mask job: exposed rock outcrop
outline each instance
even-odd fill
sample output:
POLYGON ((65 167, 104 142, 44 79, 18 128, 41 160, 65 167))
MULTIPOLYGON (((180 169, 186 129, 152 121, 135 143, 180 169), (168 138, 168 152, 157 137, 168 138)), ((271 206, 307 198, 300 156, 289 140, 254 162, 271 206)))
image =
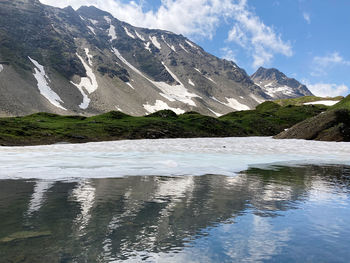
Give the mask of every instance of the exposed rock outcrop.
POLYGON ((350 141, 350 111, 345 109, 341 109, 339 110, 329 110, 295 125, 289 129, 281 133, 274 137, 276 139, 304 139, 308 140, 331 141, 350 141))

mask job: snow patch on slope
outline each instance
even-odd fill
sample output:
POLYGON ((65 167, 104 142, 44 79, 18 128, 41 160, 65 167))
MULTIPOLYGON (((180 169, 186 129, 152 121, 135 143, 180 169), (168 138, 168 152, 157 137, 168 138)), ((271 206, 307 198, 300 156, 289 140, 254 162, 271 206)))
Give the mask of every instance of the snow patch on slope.
POLYGON ((275 98, 282 94, 284 95, 291 96, 295 94, 295 92, 293 88, 286 85, 280 86, 277 84, 273 82, 263 85, 261 81, 258 83, 254 83, 257 85, 262 88, 264 92, 270 96, 270 97, 275 98))
POLYGON ((0 64, 0 74, 2 72, 4 68, 3 65, 0 64))
POLYGON ((251 110, 249 109, 251 108, 246 105, 242 104, 235 99, 233 98, 227 98, 226 96, 226 101, 227 99, 228 103, 222 103, 229 107, 239 111, 244 110, 251 110))
POLYGON ((119 59, 130 68, 138 74, 147 79, 148 80, 149 80, 143 73, 136 68, 124 58, 116 48, 112 48, 112 51, 118 58, 119 59))
POLYGON ((150 44, 152 43, 148 42, 146 43, 144 43, 145 49, 149 51, 151 54, 152 52, 152 51, 150 47, 150 44))
POLYGON ((128 29, 128 28, 124 26, 124 28, 123 26, 124 30, 128 36, 134 39, 136 38, 128 29))
POLYGON ((187 40, 185 40, 187 44, 193 48, 196 48, 197 50, 197 47, 189 41, 187 40))
MULTIPOLYGON (((94 74, 92 69, 78 53, 76 53, 76 54, 81 61, 86 71, 87 77, 82 77, 79 84, 75 84, 75 83, 71 81, 72 84, 78 88, 78 89, 81 93, 83 97, 83 102, 78 106, 82 109, 87 109, 91 100, 88 97, 88 95, 97 90, 98 86, 98 85, 95 74, 94 74), (86 90, 87 92, 89 94, 86 94, 86 90)), ((89 58, 89 51, 86 47, 85 52, 87 57, 89 58)))
POLYGON ((115 27, 112 25, 111 24, 108 32, 108 36, 112 37, 111 38, 110 41, 112 41, 116 39, 117 39, 116 30, 115 32, 115 27))
POLYGON ((191 98, 198 97, 200 96, 197 95, 189 92, 173 72, 162 62, 164 66, 169 73, 169 74, 180 84, 172 86, 167 83, 163 82, 157 82, 150 79, 144 75, 141 71, 136 68, 124 58, 116 48, 112 48, 113 53, 126 65, 135 72, 141 76, 146 79, 158 88, 163 92, 160 95, 172 102, 177 101, 179 101, 192 106, 196 106, 195 102, 191 98))
POLYGON ((190 93, 185 87, 174 73, 162 62, 162 63, 171 76, 180 84, 173 86, 168 84, 164 82, 158 82, 156 85, 164 92, 166 96, 165 97, 169 99, 169 97, 176 100, 192 106, 196 106, 195 102, 191 99, 195 97, 200 97, 194 93, 190 93))
POLYGON ((320 105, 332 106, 338 103, 340 101, 324 100, 322 101, 317 101, 304 103, 304 105, 315 105, 315 104, 317 105, 322 104, 320 105))
POLYGON ((204 77, 215 84, 217 83, 211 78, 207 76, 204 76, 204 77))
POLYGON ((249 109, 251 108, 246 105, 242 104, 235 99, 233 98, 225 98, 228 102, 226 103, 221 101, 214 97, 211 97, 213 100, 218 102, 229 107, 239 111, 242 110, 251 110, 249 109))
POLYGON ((135 89, 130 82, 127 82, 125 83, 133 89, 135 89))
POLYGON ((97 20, 89 19, 92 24, 96 25, 98 22, 97 20))
POLYGON ((256 95, 252 94, 248 95, 253 99, 259 103, 262 103, 266 101, 266 100, 258 98, 256 95))
POLYGON ((174 111, 177 114, 183 114, 185 111, 179 108, 173 108, 171 107, 166 103, 160 100, 156 100, 155 104, 153 105, 148 104, 144 104, 143 106, 147 112, 148 111, 150 113, 154 113, 154 112, 167 109, 170 110, 174 111))
POLYGON ((104 18, 109 25, 110 23, 110 26, 108 30, 108 35, 111 39, 110 40, 111 42, 116 39, 117 39, 117 37, 114 25, 111 24, 112 20, 107 16, 104 16, 104 18))
POLYGON ((188 82, 190 85, 195 86, 195 85, 191 79, 189 79, 188 82))
POLYGON ((93 27, 89 26, 87 26, 90 31, 95 35, 96 35, 96 33, 93 27))
POLYGON ((159 42, 158 41, 156 36, 151 36, 153 37, 149 36, 149 38, 152 42, 154 46, 158 48, 160 51, 161 47, 161 46, 159 42))
POLYGON ((189 53, 189 51, 180 43, 179 45, 185 52, 189 53))
POLYGON ((134 31, 137 37, 143 41, 145 41, 145 38, 135 30, 134 31))
POLYGON ((213 110, 209 108, 207 109, 212 112, 212 113, 218 117, 222 116, 223 114, 218 113, 213 110))
MULTIPOLYGON (((293 89, 291 87, 287 86, 281 86, 277 87, 265 88, 264 90, 268 95, 275 98, 278 93, 282 93, 286 95, 293 95, 294 93, 293 89)), ((266 85, 265 87, 267 87, 266 85)))
POLYGON ((50 79, 47 76, 43 66, 33 59, 29 57, 28 57, 30 61, 34 64, 35 68, 34 69, 35 73, 33 74, 38 83, 37 82, 37 86, 39 90, 41 95, 45 97, 52 105, 61 109, 66 110, 61 104, 63 102, 59 95, 54 92, 49 86, 50 79))
POLYGON ((92 60, 90 60, 94 57, 88 53, 90 52, 88 48, 86 48, 84 49, 87 56, 89 65, 92 66, 92 60))
POLYGON ((174 46, 169 44, 166 40, 164 36, 165 35, 162 35, 162 39, 167 46, 175 52, 177 52, 174 46))
POLYGON ((111 18, 107 17, 109 16, 104 16, 105 21, 109 24, 111 24, 112 21, 111 18))

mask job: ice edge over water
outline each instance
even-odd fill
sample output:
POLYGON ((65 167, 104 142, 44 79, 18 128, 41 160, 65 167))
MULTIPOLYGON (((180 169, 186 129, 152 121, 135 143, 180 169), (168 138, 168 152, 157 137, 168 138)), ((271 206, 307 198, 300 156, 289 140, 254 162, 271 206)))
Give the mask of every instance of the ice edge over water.
POLYGON ((350 143, 321 142, 298 140, 275 140, 269 137, 249 137, 247 138, 214 138, 180 139, 141 140, 90 143, 82 144, 61 144, 45 146, 23 147, 0 147, 0 179, 34 178, 54 180, 76 178, 99 178, 118 177, 138 175, 158 175, 163 176, 218 174, 231 176, 250 167, 261 167, 261 165, 280 163, 289 164, 341 164, 350 165, 350 143))

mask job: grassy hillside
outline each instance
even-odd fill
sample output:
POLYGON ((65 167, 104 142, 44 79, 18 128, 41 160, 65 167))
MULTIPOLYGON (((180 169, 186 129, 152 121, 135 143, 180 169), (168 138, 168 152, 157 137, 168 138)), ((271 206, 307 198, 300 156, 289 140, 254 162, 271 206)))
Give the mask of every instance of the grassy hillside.
POLYGON ((221 117, 220 120, 226 121, 234 124, 244 130, 246 135, 255 136, 271 136, 277 134, 285 129, 286 129, 301 121, 319 114, 323 111, 327 110, 327 107, 322 105, 307 105, 299 106, 289 105, 284 107, 272 102, 266 102, 259 105, 255 110, 247 111, 233 112, 221 117))
POLYGON ((304 105, 304 103, 320 101, 328 100, 337 101, 341 100, 345 97, 340 96, 331 98, 332 97, 323 98, 325 97, 309 96, 305 96, 303 97, 295 98, 291 99, 287 99, 275 100, 274 102, 282 106, 293 105, 300 105, 298 106, 304 105))
POLYGON ((62 116, 45 113, 39 113, 23 117, 7 118, 0 118, 0 145, 28 145, 49 144, 61 142, 67 142, 76 143, 94 141, 103 141, 125 139, 160 138, 182 138, 205 137, 250 136, 270 136, 275 135, 301 121, 318 114, 328 107, 311 105, 305 106, 291 106, 283 107, 271 102, 266 102, 258 106, 256 110, 236 112, 217 118, 201 115, 195 112, 190 112, 180 115, 168 110, 161 111, 144 117, 133 117, 120 112, 113 111, 108 113, 92 117, 74 116, 62 116))
POLYGON ((347 96, 347 97, 343 99, 339 102, 330 108, 333 109, 345 109, 350 110, 350 95, 347 96))

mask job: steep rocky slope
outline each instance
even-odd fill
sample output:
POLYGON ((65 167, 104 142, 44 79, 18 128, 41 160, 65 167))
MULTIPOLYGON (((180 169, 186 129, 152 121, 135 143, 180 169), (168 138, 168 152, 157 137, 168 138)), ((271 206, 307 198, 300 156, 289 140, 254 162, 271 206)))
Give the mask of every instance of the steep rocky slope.
POLYGON ((309 140, 332 141, 350 141, 350 94, 333 106, 328 108, 328 110, 312 118, 304 120, 304 121, 297 124, 287 130, 282 132, 274 137, 277 139, 305 139, 309 140))
POLYGON ((43 5, 37 0, 1 0, 0 6, 0 91, 2 95, 0 99, 0 114, 4 116, 13 115, 22 115, 42 111, 63 114, 81 114, 90 115, 113 110, 120 110, 131 115, 142 115, 164 109, 170 109, 177 113, 193 110, 207 115, 218 116, 232 111, 251 109, 263 101, 271 98, 259 86, 255 85, 247 74, 233 62, 217 58, 207 53, 200 47, 181 35, 177 35, 167 31, 137 28, 118 20, 109 14, 94 7, 82 7, 76 11, 69 7, 61 9, 43 5))
POLYGON ((330 110, 320 114, 314 117, 297 124, 289 129, 280 133, 273 138, 280 139, 304 139, 308 140, 331 141, 350 141, 350 114, 349 110, 342 109, 338 110, 330 110))
POLYGON ((273 68, 268 69, 261 67, 250 77, 256 84, 262 88, 264 92, 265 92, 274 99, 282 99, 295 98, 303 96, 311 96, 313 95, 306 86, 302 84, 298 81, 293 78, 289 78, 284 74, 278 70, 273 68))

